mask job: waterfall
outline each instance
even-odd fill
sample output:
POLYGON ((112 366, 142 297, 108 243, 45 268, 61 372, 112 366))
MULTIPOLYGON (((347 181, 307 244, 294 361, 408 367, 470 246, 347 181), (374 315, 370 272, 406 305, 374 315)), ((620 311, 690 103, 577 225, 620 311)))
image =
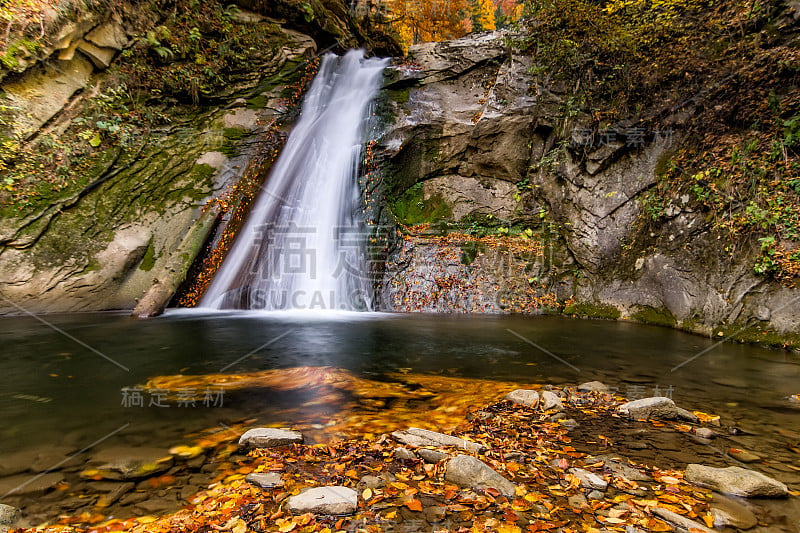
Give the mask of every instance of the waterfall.
POLYGON ((331 54, 324 55, 320 68, 305 97, 301 115, 234 244, 201 301, 201 307, 220 309, 260 309, 273 310, 306 309, 372 310, 372 285, 368 275, 366 247, 368 232, 362 213, 363 205, 358 184, 360 165, 372 104, 377 94, 387 59, 365 58, 363 50, 351 50, 341 57, 331 54))

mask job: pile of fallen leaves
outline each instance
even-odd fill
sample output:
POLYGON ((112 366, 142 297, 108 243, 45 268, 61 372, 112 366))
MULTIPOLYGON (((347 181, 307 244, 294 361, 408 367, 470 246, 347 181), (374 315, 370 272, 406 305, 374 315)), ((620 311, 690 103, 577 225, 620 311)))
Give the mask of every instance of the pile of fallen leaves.
MULTIPOLYGON (((228 462, 208 489, 197 494, 185 509, 163 518, 143 517, 126 521, 112 519, 92 526, 64 525, 37 528, 29 531, 98 533, 107 531, 158 532, 302 532, 379 531, 528 532, 560 530, 564 532, 625 531, 627 526, 649 531, 669 531, 673 528, 657 515, 666 511, 712 526, 707 503, 711 493, 683 482, 681 473, 630 464, 651 479, 633 482, 605 466, 603 457, 593 458, 575 450, 565 421, 535 407, 523 407, 504 400, 472 413, 450 433, 486 446, 479 459, 516 484, 516 496, 509 498, 494 489, 475 491, 444 481, 444 461, 429 463, 419 458, 401 459, 394 452, 399 445, 388 433, 374 438, 354 438, 280 448, 252 450, 247 456, 228 456, 228 462), (285 506, 286 499, 308 487, 339 485, 354 488, 359 494, 357 512, 351 516, 293 515, 285 506), (603 478, 609 487, 595 499, 586 499, 580 481, 570 469, 583 468, 603 478), (244 477, 251 472, 280 472, 284 483, 280 488, 260 489, 248 483, 244 477)), ((622 398, 596 392, 580 393, 570 389, 563 390, 567 416, 580 420, 601 417, 614 417, 622 398)), ((433 388, 454 382, 435 376, 422 385, 433 388)), ((436 449, 450 456, 465 452, 442 446, 436 449)), ((236 445, 229 444, 226 453, 230 454, 236 445)), ((456 392, 468 396, 463 389, 456 392)))

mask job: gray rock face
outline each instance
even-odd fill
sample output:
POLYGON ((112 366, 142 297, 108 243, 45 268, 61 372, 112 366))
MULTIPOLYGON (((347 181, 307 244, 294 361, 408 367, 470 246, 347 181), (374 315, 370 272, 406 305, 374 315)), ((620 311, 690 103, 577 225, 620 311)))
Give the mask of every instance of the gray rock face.
POLYGON ((609 392, 608 386, 603 383, 599 381, 590 381, 579 385, 576 389, 580 392, 590 392, 594 391, 601 392, 609 392))
POLYGON ((20 510, 14 507, 4 504, 0 504, 0 525, 10 525, 15 523, 19 519, 21 514, 20 510))
POLYGON ((608 482, 599 475, 584 469, 576 468, 570 468, 568 471, 578 478, 581 482, 581 487, 603 491, 608 487, 608 482))
POLYGON ((422 448, 418 450, 418 454, 422 457, 425 462, 429 463, 434 464, 449 457, 447 453, 441 451, 422 448))
POLYGON ((494 488, 507 497, 513 497, 515 493, 515 485, 477 458, 465 455, 459 455, 447 461, 445 468, 445 479, 461 487, 483 490, 494 488))
POLYGON ((686 469, 685 480, 698 485, 720 492, 748 498, 753 497, 784 497, 788 495, 788 488, 783 484, 759 472, 738 467, 717 468, 696 464, 689 464, 686 469))
POLYGON ((287 506, 290 512, 299 514, 308 513, 331 515, 350 515, 356 511, 358 503, 358 495, 354 490, 343 486, 327 486, 309 489, 288 499, 287 506))
POLYGON ((465 440, 457 437, 419 428, 410 428, 405 431, 397 431, 390 434, 394 439, 406 445, 415 447, 434 446, 438 447, 443 446, 453 446, 460 449, 466 450, 472 453, 480 453, 487 448, 481 444, 465 440))
POLYGON ((290 445, 293 444, 301 444, 303 441, 303 435, 298 432, 289 430, 274 428, 254 428, 244 433, 240 438, 239 443, 239 447, 243 449, 258 448, 266 448, 290 445))
POLYGON ((553 392, 549 391, 544 391, 541 396, 542 405, 542 409, 546 411, 550 410, 563 411, 564 409, 561 398, 553 392))
POLYGON ((664 397, 652 397, 632 401, 619 406, 618 411, 619 414, 635 420, 640 419, 667 419, 671 420, 680 419, 697 422, 697 417, 691 413, 676 406, 672 399, 664 397))
POLYGON ((516 404, 526 406, 536 406, 539 401, 539 395, 537 391, 525 389, 517 389, 507 394, 504 398, 516 404))
POLYGON ((269 472, 267 473, 254 473, 248 474, 245 478, 246 481, 261 488, 272 488, 284 486, 284 482, 280 473, 274 472, 269 472))

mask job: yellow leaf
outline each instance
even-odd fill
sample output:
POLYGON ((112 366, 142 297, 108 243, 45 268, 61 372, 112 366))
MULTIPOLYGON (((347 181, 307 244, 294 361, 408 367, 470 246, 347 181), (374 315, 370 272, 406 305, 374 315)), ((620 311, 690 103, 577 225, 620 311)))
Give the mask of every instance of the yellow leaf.
POLYGON ((364 500, 368 500, 372 498, 373 494, 373 493, 372 489, 368 488, 367 488, 362 492, 362 497, 364 500))
POLYGON ((232 528, 231 529, 232 533, 244 533, 248 530, 247 525, 242 519, 237 519, 232 528))

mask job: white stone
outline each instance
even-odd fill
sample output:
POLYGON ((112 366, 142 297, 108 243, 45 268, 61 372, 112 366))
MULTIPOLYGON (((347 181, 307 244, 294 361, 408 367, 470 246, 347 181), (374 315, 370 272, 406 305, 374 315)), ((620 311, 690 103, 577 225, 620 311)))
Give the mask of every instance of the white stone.
POLYGON ((582 487, 599 490, 605 490, 609 484, 600 476, 590 471, 578 468, 572 468, 568 471, 580 480, 582 487))
POLYGON ((542 409, 546 411, 553 409, 557 411, 563 411, 564 409, 561 398, 556 394, 550 391, 544 391, 541 396, 542 405, 542 409))
POLYGON ((325 486, 312 488, 288 499, 288 508, 290 512, 299 514, 310 513, 332 515, 349 515, 356 511, 358 503, 358 496, 355 490, 342 486, 325 486))
POLYGON ((723 468, 717 468, 696 464, 688 464, 684 479, 689 482, 723 493, 744 497, 784 497, 788 495, 788 488, 783 484, 759 472, 734 466, 723 468))
POLYGON ((239 448, 265 448, 289 445, 295 443, 299 444, 303 442, 303 435, 298 432, 289 430, 273 428, 256 428, 248 431, 240 437, 239 444, 239 448))
POLYGON ((516 404, 526 406, 536 406, 539 401, 539 396, 538 391, 526 389, 517 389, 507 394, 505 398, 506 399, 516 404))

